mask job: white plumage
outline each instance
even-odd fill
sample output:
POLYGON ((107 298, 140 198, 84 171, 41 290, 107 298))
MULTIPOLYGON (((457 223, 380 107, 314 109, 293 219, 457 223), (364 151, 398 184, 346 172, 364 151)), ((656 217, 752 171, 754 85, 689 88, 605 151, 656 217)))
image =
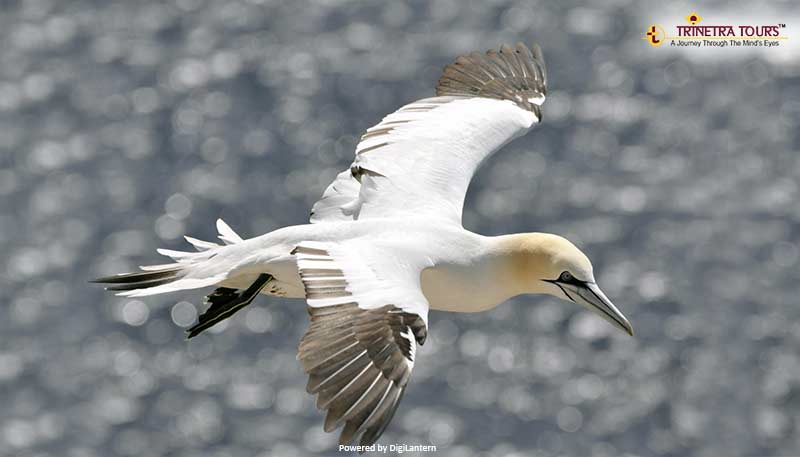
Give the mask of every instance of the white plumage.
POLYGON ((540 107, 546 96, 546 74, 540 49, 518 44, 515 49, 503 45, 500 50, 463 55, 445 69, 437 87, 437 96, 410 103, 386 117, 363 135, 350 168, 339 174, 312 209, 311 224, 288 227, 251 239, 243 239, 221 220, 216 223, 222 245, 186 237, 198 252, 157 251, 175 260, 170 264, 142 268, 145 272, 99 279, 127 297, 214 286, 218 288, 206 298, 210 306, 190 332, 190 338, 248 305, 260 293, 307 299, 311 323, 297 355, 309 375, 308 392, 317 395, 317 406, 327 411, 325 431, 343 426, 340 442, 374 443, 387 426, 405 390, 415 360, 416 345, 425 342, 429 308, 468 313, 492 308, 510 297, 524 293, 546 293, 585 305, 630 334, 630 324, 597 287, 589 260, 574 245, 559 236, 540 233, 486 237, 465 230, 461 224, 462 206, 471 178, 482 161, 508 142, 528 132, 541 118, 540 107))
POLYGON ((424 99, 405 106, 386 117, 377 125, 367 130, 356 149, 356 158, 351 167, 352 173, 339 175, 313 209, 312 223, 330 220, 352 220, 382 217, 398 217, 404 214, 423 215, 446 219, 460 225, 464 198, 473 174, 483 160, 511 140, 526 133, 538 120, 535 114, 521 108, 512 101, 448 96, 424 99), (327 217, 323 214, 336 214, 327 217))

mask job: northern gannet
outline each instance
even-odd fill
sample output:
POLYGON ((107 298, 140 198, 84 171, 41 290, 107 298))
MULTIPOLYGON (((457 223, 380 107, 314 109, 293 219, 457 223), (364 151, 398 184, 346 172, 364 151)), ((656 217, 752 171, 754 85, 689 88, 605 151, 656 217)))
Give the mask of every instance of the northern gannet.
POLYGON ((213 286, 217 288, 205 298, 209 307, 187 334, 190 339, 251 303, 259 293, 306 299, 311 322, 299 345, 298 358, 309 377, 307 391, 317 396, 317 408, 328 411, 323 430, 330 432, 343 425, 339 443, 347 444, 356 439, 362 447, 376 442, 389 423, 403 395, 415 363, 416 345, 424 344, 428 331, 428 309, 470 313, 487 310, 519 294, 547 294, 583 305, 632 336, 632 325, 597 286, 589 258, 568 240, 555 234, 532 233, 487 237, 462 228, 462 209, 469 182, 481 162, 508 142, 528 132, 541 118, 540 108, 545 100, 547 75, 540 47, 519 45, 460 56, 445 68, 436 88, 436 96, 415 101, 389 115, 362 136, 351 167, 338 175, 313 207, 309 224, 286 227, 251 239, 243 239, 221 220, 216 221, 221 244, 185 237, 200 252, 182 252, 160 249, 158 253, 172 258, 174 263, 140 267, 144 271, 96 279, 123 296, 136 297, 213 286))

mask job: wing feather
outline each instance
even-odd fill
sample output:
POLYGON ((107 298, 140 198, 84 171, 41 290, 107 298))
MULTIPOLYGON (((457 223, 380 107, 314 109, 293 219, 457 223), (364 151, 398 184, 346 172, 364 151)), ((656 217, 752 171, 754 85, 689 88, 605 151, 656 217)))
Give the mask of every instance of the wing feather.
POLYGON ((313 208, 311 222, 350 220, 408 215, 443 218, 460 223, 464 199, 472 176, 482 161, 511 140, 524 134, 542 118, 540 108, 546 96, 546 73, 541 50, 535 45, 532 50, 520 43, 515 48, 505 45, 482 54, 475 52, 460 56, 444 69, 436 89, 437 96, 420 100, 402 107, 365 132, 356 148, 356 157, 349 170, 340 173, 313 208))
POLYGON ((323 429, 330 432, 344 425, 340 438, 340 444, 347 444, 360 436, 359 443, 368 446, 378 439, 391 419, 410 378, 414 363, 417 344, 423 344, 427 335, 426 313, 427 305, 420 291, 392 274, 392 270, 382 271, 379 278, 353 254, 347 255, 345 247, 330 246, 320 243, 303 243, 295 249, 299 272, 305 288, 311 322, 299 346, 298 357, 309 377, 307 392, 317 395, 317 408, 327 411, 323 429), (314 274, 320 270, 344 279, 323 288, 332 290, 334 298, 318 296, 320 278, 314 274), (385 291, 405 290, 401 295, 393 296, 385 291))

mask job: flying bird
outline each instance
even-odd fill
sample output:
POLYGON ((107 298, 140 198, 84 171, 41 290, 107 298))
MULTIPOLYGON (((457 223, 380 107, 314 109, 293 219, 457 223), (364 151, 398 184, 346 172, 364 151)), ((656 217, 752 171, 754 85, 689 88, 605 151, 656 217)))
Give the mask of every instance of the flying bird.
POLYGON ((329 433, 341 427, 340 444, 356 442, 363 447, 375 443, 389 424, 407 387, 415 363, 417 346, 424 344, 428 333, 428 311, 477 312, 492 309, 509 298, 522 294, 547 294, 585 306, 624 332, 633 335, 631 324, 598 287, 589 258, 572 243, 559 235, 541 232, 487 237, 464 229, 461 220, 465 195, 473 174, 484 160, 508 142, 525 134, 542 120, 541 107, 546 98, 547 76, 541 48, 519 45, 463 55, 445 67, 437 85, 435 97, 421 99, 398 109, 362 135, 352 165, 336 177, 313 207, 309 224, 286 227, 254 238, 243 239, 221 220, 216 221, 221 244, 185 237, 198 252, 157 251, 173 260, 169 264, 139 267, 144 271, 96 279, 121 296, 138 297, 195 288, 216 287, 205 299, 209 307, 187 331, 190 339, 250 304, 260 294, 306 299, 310 323, 299 345, 298 358, 309 377, 307 391, 316 396, 317 408, 327 411, 323 429, 329 433))

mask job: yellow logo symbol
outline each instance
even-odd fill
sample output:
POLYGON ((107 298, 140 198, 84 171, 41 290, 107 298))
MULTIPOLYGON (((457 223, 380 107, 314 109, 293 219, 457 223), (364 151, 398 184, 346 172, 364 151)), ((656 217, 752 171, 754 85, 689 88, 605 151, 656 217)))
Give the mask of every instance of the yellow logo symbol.
POLYGON ((662 45, 666 35, 664 30, 661 26, 657 25, 650 25, 643 39, 647 40, 649 44, 656 47, 662 45))
POLYGON ((702 21, 702 17, 698 14, 694 12, 684 18, 689 24, 694 25, 702 21))

